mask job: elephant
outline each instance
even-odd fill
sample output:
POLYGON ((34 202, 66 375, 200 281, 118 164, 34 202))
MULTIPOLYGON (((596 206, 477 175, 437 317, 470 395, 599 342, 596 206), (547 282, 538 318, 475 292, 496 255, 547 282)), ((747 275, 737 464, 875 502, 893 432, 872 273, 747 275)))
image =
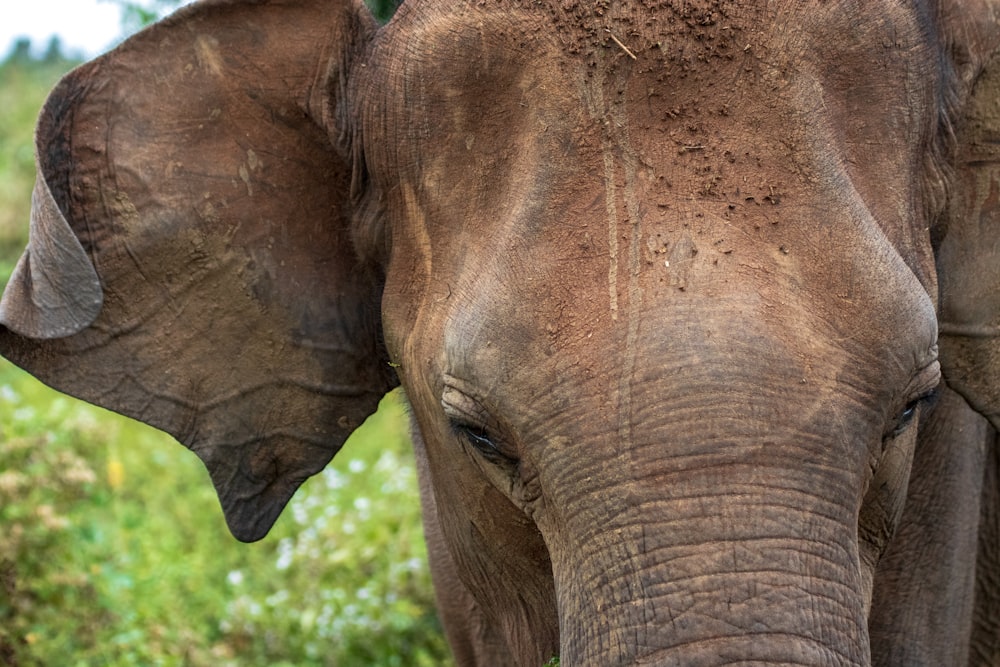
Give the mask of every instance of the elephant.
POLYGON ((674 0, 615 3, 602 0, 408 0, 384 26, 357 0, 200 0, 68 74, 53 90, 39 118, 30 240, 0 302, 0 354, 57 389, 139 419, 174 435, 205 462, 233 536, 246 542, 262 538, 302 481, 324 468, 386 392, 400 385, 410 407, 426 535, 443 626, 459 665, 674 665, 1000 665, 1000 166, 1000 3, 995 0, 674 0))

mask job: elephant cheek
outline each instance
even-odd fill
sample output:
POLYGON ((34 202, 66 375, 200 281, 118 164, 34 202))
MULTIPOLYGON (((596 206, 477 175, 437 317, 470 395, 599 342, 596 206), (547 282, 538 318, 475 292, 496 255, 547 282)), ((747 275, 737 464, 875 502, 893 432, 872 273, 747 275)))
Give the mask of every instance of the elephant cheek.
POLYGON ((870 610, 876 569, 895 531, 903 512, 915 450, 917 429, 913 428, 903 435, 887 442, 883 455, 864 495, 859 515, 858 538, 865 604, 865 609, 870 610))

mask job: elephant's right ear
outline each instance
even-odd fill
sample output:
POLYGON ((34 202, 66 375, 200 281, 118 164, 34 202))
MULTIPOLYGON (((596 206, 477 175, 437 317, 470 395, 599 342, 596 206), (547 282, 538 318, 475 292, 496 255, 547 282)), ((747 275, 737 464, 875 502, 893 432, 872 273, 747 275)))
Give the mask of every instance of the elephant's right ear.
POLYGON ((349 200, 351 163, 334 145, 344 127, 348 71, 376 27, 359 0, 215 0, 194 4, 64 77, 51 94, 40 117, 36 137, 39 171, 34 195, 29 244, 0 302, 0 353, 53 387, 167 430, 195 451, 208 467, 233 534, 244 541, 262 538, 302 480, 322 469, 395 381, 381 344, 379 314, 381 285, 358 265, 351 242, 349 200))
POLYGON ((945 40, 952 58, 959 109, 954 120, 957 140, 955 174, 950 201, 941 226, 942 237, 936 251, 939 282, 939 348, 943 374, 947 382, 1000 431, 1000 3, 995 0, 976 0, 964 3, 948 0, 943 5, 945 40))

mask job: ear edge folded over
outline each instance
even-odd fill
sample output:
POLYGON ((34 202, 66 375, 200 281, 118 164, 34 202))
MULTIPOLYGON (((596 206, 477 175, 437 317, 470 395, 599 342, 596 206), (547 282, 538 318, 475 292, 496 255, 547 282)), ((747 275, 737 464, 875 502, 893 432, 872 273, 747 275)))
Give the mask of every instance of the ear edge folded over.
POLYGON ((0 324, 24 336, 37 339, 61 338, 77 333, 87 327, 97 318, 103 303, 103 293, 98 276, 87 254, 54 200, 45 179, 39 174, 34 188, 31 218, 31 241, 16 265, 0 302, 0 324), (50 267, 59 267, 58 271, 47 270, 50 267))

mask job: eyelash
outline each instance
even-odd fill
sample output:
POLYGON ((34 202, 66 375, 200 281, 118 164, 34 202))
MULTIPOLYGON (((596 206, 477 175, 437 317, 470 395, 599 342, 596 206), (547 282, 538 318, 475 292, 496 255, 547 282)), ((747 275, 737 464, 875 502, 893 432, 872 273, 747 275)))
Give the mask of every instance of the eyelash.
POLYGON ((922 407, 927 408, 934 404, 938 395, 937 388, 920 396, 908 403, 898 418, 895 426, 890 434, 890 437, 895 437, 901 434, 912 422, 918 411, 922 407))
POLYGON ((516 464, 517 460, 505 454, 484 429, 470 425, 452 422, 452 428, 456 434, 466 442, 488 461, 496 465, 511 465, 516 464))

